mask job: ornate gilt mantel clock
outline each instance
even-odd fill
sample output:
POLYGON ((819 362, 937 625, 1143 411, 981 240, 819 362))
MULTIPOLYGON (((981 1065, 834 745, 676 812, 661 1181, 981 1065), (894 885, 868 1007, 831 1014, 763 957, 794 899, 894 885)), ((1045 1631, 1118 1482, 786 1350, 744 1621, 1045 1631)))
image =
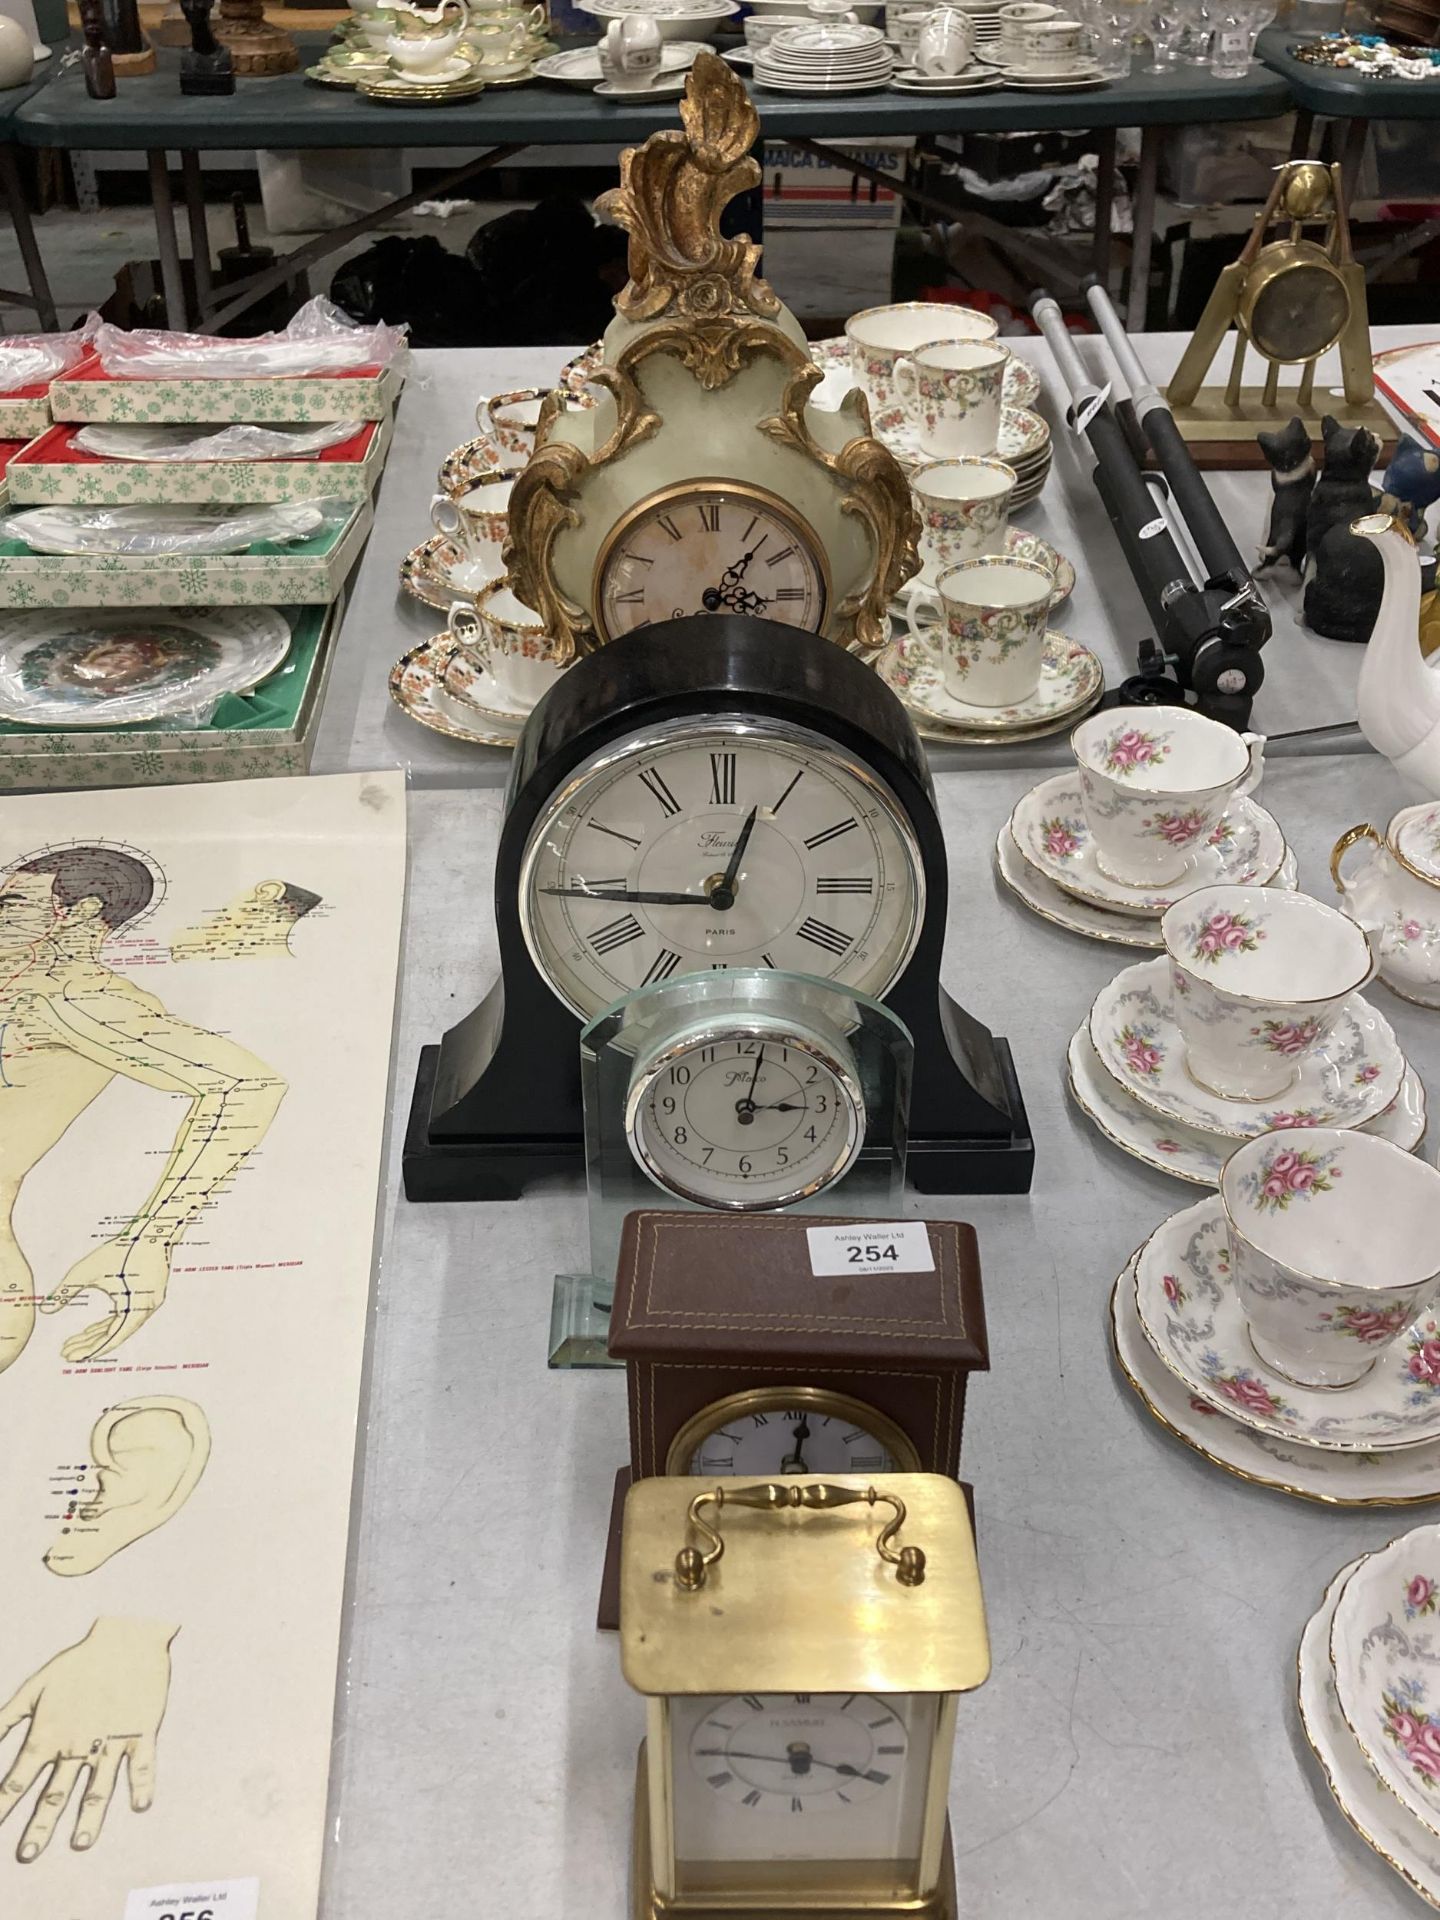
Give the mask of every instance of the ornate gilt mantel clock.
POLYGON ((664 130, 622 156, 622 184, 598 203, 628 231, 630 275, 591 385, 598 404, 584 411, 543 410, 535 454, 512 488, 505 559, 518 596, 543 615, 566 660, 626 633, 683 615, 727 612, 754 615, 817 632, 861 651, 877 649, 890 639, 886 604, 917 568, 915 514, 908 486, 893 456, 870 434, 868 405, 857 388, 835 412, 809 408, 808 397, 823 375, 811 364, 800 327, 755 270, 760 250, 750 239, 721 237, 719 217, 730 200, 761 177, 752 153, 760 121, 740 79, 708 50, 696 56, 680 108, 683 132, 664 130))
POLYGON ((946 1807, 960 1696, 985 1682, 990 1664, 984 1606, 964 1493, 954 1481, 932 1474, 799 1476, 756 1483, 659 1478, 638 1482, 627 1497, 622 1552, 621 1648, 624 1677, 647 1701, 647 1738, 640 1752, 634 1821, 632 1912, 639 1920, 841 1920, 953 1920, 956 1890, 946 1807))

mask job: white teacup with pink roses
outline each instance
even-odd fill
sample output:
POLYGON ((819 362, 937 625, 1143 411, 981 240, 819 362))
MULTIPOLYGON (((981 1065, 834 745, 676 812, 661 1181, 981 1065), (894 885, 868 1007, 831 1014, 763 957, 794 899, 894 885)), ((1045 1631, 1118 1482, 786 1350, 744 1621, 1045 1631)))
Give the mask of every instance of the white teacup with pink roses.
POLYGON ((1095 841, 1095 858, 1102 872, 1122 885, 1150 888, 1178 879, 1190 857, 1209 841, 1231 801, 1254 790, 1263 775, 1264 736, 1235 730, 1185 707, 1120 707, 1095 714, 1075 729, 1070 742, 1079 766, 1085 815, 1095 841))
POLYGON ((1173 1016, 1185 1046, 1187 1070, 1197 1083, 1227 1098, 1248 1101, 1269 1100, 1292 1084, 1305 1057, 1329 1035, 1348 996, 1366 984, 1376 969, 1376 960, 1364 931, 1345 915, 1308 895, 1256 886, 1219 885, 1195 890, 1173 904, 1161 918, 1160 929, 1170 963, 1173 1016))
POLYGON ((1220 1193, 1229 1232, 1231 1273, 1256 1352, 1267 1366, 1298 1385, 1330 1388, 1350 1386, 1368 1374, 1378 1356, 1410 1326, 1440 1284, 1440 1174, 1426 1162, 1376 1137, 1353 1130, 1302 1127, 1269 1132, 1245 1142, 1220 1171, 1220 1193))

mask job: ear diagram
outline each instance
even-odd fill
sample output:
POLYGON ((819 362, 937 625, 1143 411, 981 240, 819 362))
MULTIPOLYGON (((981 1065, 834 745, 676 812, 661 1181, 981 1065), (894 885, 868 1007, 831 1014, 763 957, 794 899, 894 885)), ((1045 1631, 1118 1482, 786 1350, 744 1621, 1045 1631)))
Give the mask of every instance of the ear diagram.
POLYGON ((132 1399, 105 1409, 92 1431, 90 1449, 95 1471, 96 1491, 80 1495, 67 1518, 60 1537, 44 1556, 45 1566, 62 1578, 88 1574, 134 1542, 162 1526, 183 1507, 203 1474, 210 1452, 210 1429, 202 1408, 187 1399, 161 1396, 132 1399))

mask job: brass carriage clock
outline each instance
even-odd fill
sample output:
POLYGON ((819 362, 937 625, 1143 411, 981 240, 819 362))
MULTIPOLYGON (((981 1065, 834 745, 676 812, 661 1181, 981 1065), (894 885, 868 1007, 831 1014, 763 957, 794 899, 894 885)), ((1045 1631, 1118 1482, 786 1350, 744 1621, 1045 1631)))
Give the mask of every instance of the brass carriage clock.
POLYGON ((691 614, 740 613, 786 623, 867 651, 889 643, 888 601, 916 570, 918 525, 906 479, 890 452, 871 435, 868 405, 858 388, 833 412, 807 404, 822 371, 811 363, 802 329, 756 271, 760 250, 750 239, 722 237, 719 217, 734 196, 758 183, 758 116, 737 74, 709 50, 697 54, 680 108, 683 131, 664 130, 622 155, 622 184, 597 203, 629 232, 629 277, 592 380, 593 408, 562 411, 555 396, 540 415, 536 452, 511 491, 505 560, 518 597, 541 613, 565 660, 638 629, 691 614))
POLYGON ((634 1818, 633 1905, 635 1920, 882 1920, 954 1920, 956 1896, 947 1804, 959 1695, 983 1684, 990 1664, 983 1600, 966 1502, 960 1486, 941 1475, 901 1473, 743 1483, 660 1478, 637 1482, 626 1501, 622 1555, 621 1641, 624 1678, 647 1699, 647 1737, 640 1753, 634 1818))
POLYGON ((1298 412, 1317 441, 1321 414, 1332 414, 1345 425, 1364 425, 1393 441, 1393 427, 1375 400, 1363 269, 1354 258, 1339 166, 1304 160, 1280 166, 1270 194, 1237 258, 1223 269, 1166 392, 1174 415, 1199 465, 1261 465, 1253 437, 1257 429, 1282 427, 1298 412), (1339 350, 1344 395, 1328 394, 1317 409, 1313 392, 1317 360, 1333 347, 1339 350), (1231 327, 1235 335, 1229 375, 1224 388, 1200 386, 1231 327), (1252 347, 1267 364, 1263 386, 1244 385, 1247 354, 1252 347), (1281 368, 1298 364, 1301 378, 1293 392, 1280 392, 1281 368), (1319 240, 1305 232, 1320 226, 1319 240))

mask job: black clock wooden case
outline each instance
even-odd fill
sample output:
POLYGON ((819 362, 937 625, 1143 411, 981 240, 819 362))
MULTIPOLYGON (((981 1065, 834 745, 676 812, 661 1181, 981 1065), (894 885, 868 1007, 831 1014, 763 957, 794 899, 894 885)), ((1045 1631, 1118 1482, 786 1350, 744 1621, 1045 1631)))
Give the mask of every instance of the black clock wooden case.
POLYGON ((1033 1171, 1033 1146, 1009 1047, 965 1011, 939 984, 948 906, 948 862, 923 749, 901 702, 860 659, 822 637, 753 617, 719 614, 676 619, 629 634, 580 659, 538 705, 519 738, 494 875, 501 976, 475 1009, 421 1055, 404 1150, 405 1189, 411 1200, 514 1199, 539 1178, 582 1171, 584 1145, 578 1038, 582 1024, 551 989, 531 958, 519 919, 522 861, 537 817, 572 770, 624 735, 690 719, 703 723, 721 716, 774 719, 822 736, 859 759, 890 788, 916 835, 927 883, 923 919, 911 957, 883 999, 910 1030, 915 1046, 908 1163, 909 1181, 922 1193, 1028 1191, 1033 1171))

